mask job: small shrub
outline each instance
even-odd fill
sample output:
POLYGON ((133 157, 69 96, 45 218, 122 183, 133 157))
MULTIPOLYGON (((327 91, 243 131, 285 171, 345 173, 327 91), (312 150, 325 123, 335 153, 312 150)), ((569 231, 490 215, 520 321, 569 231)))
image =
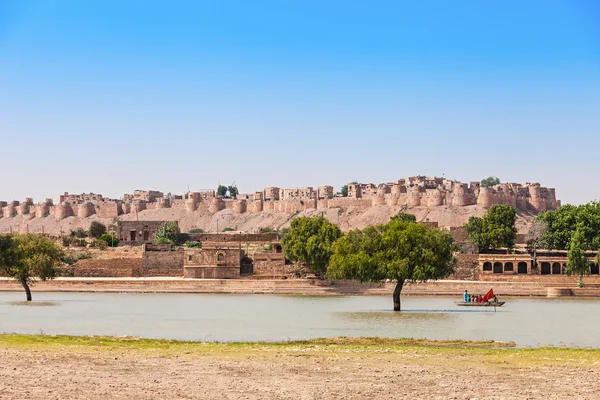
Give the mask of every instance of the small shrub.
POLYGON ((190 232, 187 233, 194 234, 200 234, 206 232, 203 229, 199 228, 194 228, 188 231, 190 232))
POLYGON ((165 237, 158 237, 160 238, 155 239, 154 243, 157 244, 173 244, 173 242, 165 237))
POLYGON ((227 227, 223 229, 222 232, 229 232, 234 231, 236 230, 230 227, 227 227))
POLYGON ((117 238, 113 235, 107 233, 102 235, 98 238, 99 242, 103 241, 108 247, 117 247, 119 243, 119 239, 117 238))
POLYGON ((64 247, 69 247, 71 243, 71 238, 69 237, 62 237, 62 243, 64 247))
POLYGON ((98 238, 102 236, 103 234, 107 233, 107 229, 105 225, 97 221, 92 221, 89 230, 89 236, 93 237, 94 238, 98 238))
POLYGON ((188 240, 185 244, 186 247, 189 248, 201 248, 202 246, 203 245, 199 242, 198 241, 188 240))
POLYGON ((265 227, 261 228, 260 229, 260 233, 277 233, 277 230, 273 228, 265 227))

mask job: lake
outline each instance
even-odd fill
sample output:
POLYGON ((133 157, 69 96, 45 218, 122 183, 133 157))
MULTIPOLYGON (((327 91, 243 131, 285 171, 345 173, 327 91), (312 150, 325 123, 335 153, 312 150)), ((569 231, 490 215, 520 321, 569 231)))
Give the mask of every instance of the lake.
POLYGON ((341 336, 366 337, 410 338, 515 341, 519 346, 536 347, 541 346, 600 347, 600 301, 595 299, 565 298, 554 299, 538 298, 501 298, 507 301, 505 306, 497 309, 456 307, 454 303, 461 297, 427 297, 407 296, 402 298, 403 313, 392 312, 391 296, 355 296, 319 297, 265 295, 191 294, 46 293, 33 293, 35 305, 23 305, 24 292, 0 292, 0 333, 138 336, 142 337, 202 341, 279 341, 341 336))

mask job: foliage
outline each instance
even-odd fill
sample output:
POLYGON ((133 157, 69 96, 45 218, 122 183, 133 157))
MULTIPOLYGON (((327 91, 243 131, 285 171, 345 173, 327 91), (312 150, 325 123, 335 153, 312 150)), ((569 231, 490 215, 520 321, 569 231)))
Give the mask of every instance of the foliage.
POLYGON ((199 228, 194 228, 188 231, 190 232, 187 233, 194 234, 200 234, 206 232, 203 229, 199 228))
POLYGON ((391 220, 400 220, 406 222, 416 222, 416 216, 411 214, 405 213, 401 211, 402 212, 397 213, 395 216, 391 217, 391 220))
POLYGON ((516 214, 516 209, 508 205, 493 205, 482 218, 472 216, 465 225, 471 241, 477 245, 480 250, 505 247, 510 249, 514 247, 517 231, 515 226, 516 214))
POLYGON ((107 233, 107 229, 105 225, 97 221, 92 221, 89 230, 89 236, 90 236, 94 238, 98 238, 104 234, 107 233))
POLYGON ((494 176, 490 176, 490 177, 483 179, 480 184, 482 188, 483 187, 491 187, 497 185, 501 183, 499 178, 494 176))
POLYGON ((229 197, 234 198, 236 198, 238 193, 238 190, 236 186, 228 186, 229 197))
POLYGON ((78 261, 84 259, 90 259, 92 258, 91 254, 90 254, 86 252, 74 252, 73 251, 69 252, 63 253, 63 256, 61 260, 64 263, 70 265, 74 264, 78 261))
POLYGON ((361 230, 354 230, 340 238, 333 246, 333 253, 327 273, 328 277, 336 279, 351 279, 366 282, 380 282, 386 280, 403 281, 408 280, 421 281, 444 278, 453 272, 455 260, 453 253, 456 249, 452 238, 448 232, 436 229, 429 228, 421 224, 395 219, 385 225, 371 226, 361 230))
POLYGON ((583 235, 578 228, 572 236, 567 265, 565 272, 569 275, 575 274, 579 276, 579 287, 583 287, 583 274, 589 272, 590 265, 585 256, 583 248, 583 235))
POLYGON ((226 197, 228 189, 226 186, 220 185, 219 185, 217 189, 217 195, 224 197, 226 197))
POLYGON ((98 241, 104 242, 108 247, 117 247, 119 243, 119 239, 115 236, 111 234, 107 233, 105 233, 98 238, 98 241))
POLYGON ((547 228, 542 240, 542 244, 549 249, 565 250, 569 249, 571 243, 571 239, 577 229, 582 234, 582 248, 585 250, 596 250, 600 249, 600 202, 594 201, 579 206, 565 205, 555 210, 548 211, 538 215, 537 220, 546 222, 547 228))
POLYGON ((261 233, 276 233, 278 232, 277 229, 268 227, 263 227, 258 231, 261 233))
POLYGON ((71 230, 70 235, 68 235, 72 238, 83 238, 87 237, 87 232, 81 228, 76 229, 78 230, 71 230))
POLYGON ((221 231, 224 232, 228 232, 235 231, 235 229, 230 227, 226 227, 221 231))
POLYGON ((174 244, 179 241, 179 229, 178 224, 174 221, 167 221, 158 228, 155 234, 154 239, 154 243, 159 244, 168 244, 166 243, 174 244))
POLYGON ((28 301, 31 301, 31 294, 28 285, 36 279, 44 280, 53 279, 61 265, 64 254, 56 243, 42 235, 36 234, 14 235, 0 235, 0 271, 5 275, 20 281, 26 292, 28 301))
POLYGON ((333 243, 342 236, 341 231, 337 225, 331 223, 323 217, 301 217, 292 220, 289 231, 282 237, 282 242, 287 258, 293 261, 297 261, 307 263, 315 273, 320 273, 325 272, 331 256, 333 243))
POLYGON ((342 186, 340 192, 343 197, 348 197, 348 184, 342 186))
POLYGON ((188 248, 201 248, 202 246, 201 242, 197 241, 189 240, 185 242, 185 246, 188 248))

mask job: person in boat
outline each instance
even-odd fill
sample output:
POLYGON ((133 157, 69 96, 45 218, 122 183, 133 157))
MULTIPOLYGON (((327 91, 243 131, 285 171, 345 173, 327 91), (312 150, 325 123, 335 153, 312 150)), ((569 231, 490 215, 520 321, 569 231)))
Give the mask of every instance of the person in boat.
POLYGON ((467 291, 468 290, 465 290, 464 294, 463 298, 464 296, 464 302, 468 302, 467 303, 470 301, 470 297, 467 291))

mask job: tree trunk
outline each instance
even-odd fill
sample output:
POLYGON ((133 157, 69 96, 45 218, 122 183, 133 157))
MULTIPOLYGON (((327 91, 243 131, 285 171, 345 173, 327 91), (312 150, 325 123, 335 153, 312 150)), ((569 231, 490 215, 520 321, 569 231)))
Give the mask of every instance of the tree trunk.
POLYGON ((584 287, 583 282, 583 275, 581 272, 579 275, 578 288, 582 288, 584 287))
POLYGON ((393 293, 394 312, 395 311, 401 311, 401 307, 400 296, 403 286, 404 282, 404 280, 399 280, 397 283, 393 293))
POLYGON ((32 301, 31 291, 27 282, 25 279, 20 279, 20 281, 25 290, 26 294, 26 297, 27 301, 32 301))

